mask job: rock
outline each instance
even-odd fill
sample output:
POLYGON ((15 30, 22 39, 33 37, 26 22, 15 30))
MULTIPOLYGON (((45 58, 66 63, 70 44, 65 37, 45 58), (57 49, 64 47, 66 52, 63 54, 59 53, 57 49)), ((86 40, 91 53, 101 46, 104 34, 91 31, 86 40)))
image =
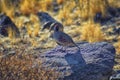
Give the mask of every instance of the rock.
POLYGON ((107 10, 109 14, 113 17, 118 16, 117 12, 118 12, 116 8, 110 7, 108 7, 107 10))
POLYGON ((58 79, 56 80, 107 80, 108 78, 111 74, 114 63, 115 53, 115 49, 111 44, 104 42, 101 42, 97 43, 80 43, 78 44, 81 50, 79 51, 76 47, 72 47, 66 48, 66 50, 64 53, 61 46, 57 46, 57 47, 49 51, 44 54, 40 55, 39 59, 42 61, 42 66, 46 69, 51 69, 56 71, 60 73, 60 75, 58 79))
POLYGON ((9 17, 5 15, 2 15, 0 22, 0 34, 7 37, 9 33, 8 31, 10 27, 11 30, 13 30, 15 37, 20 37, 20 33, 19 30, 9 17))
POLYGON ((112 17, 108 15, 109 16, 104 17, 103 18, 102 13, 96 13, 96 15, 94 17, 94 22, 99 23, 102 25, 105 25, 108 21, 112 19, 112 17))
POLYGON ((43 24, 50 21, 52 22, 56 22, 56 21, 51 15, 46 12, 38 12, 37 15, 41 23, 42 24, 43 24))
POLYGON ((117 27, 113 28, 113 31, 115 35, 120 35, 120 28, 115 28, 117 27))
POLYGON ((63 25, 52 17, 51 15, 46 12, 38 12, 37 15, 43 28, 42 27, 42 31, 46 28, 48 28, 49 30, 50 26, 51 26, 55 23, 59 24, 58 25, 63 27, 63 25))
POLYGON ((96 15, 94 17, 94 22, 100 22, 102 18, 102 13, 96 13, 96 15))
POLYGON ((110 75, 110 80, 120 80, 120 70, 116 71, 115 72, 111 77, 110 75))

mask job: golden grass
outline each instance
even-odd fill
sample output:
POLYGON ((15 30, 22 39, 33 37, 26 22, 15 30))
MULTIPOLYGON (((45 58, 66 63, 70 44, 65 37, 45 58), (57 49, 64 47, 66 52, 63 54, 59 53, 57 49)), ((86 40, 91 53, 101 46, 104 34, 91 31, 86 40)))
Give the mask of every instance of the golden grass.
POLYGON ((33 1, 27 0, 23 0, 25 1, 21 1, 20 8, 21 13, 26 14, 27 15, 32 13, 35 14, 39 11, 47 11, 49 7, 50 9, 52 5, 52 0, 31 0, 33 1))
POLYGON ((103 15, 104 16, 108 15, 106 14, 106 10, 107 4, 106 6, 105 0, 79 0, 79 6, 80 4, 79 8, 81 17, 83 17, 83 19, 93 18, 94 17, 96 13, 101 12, 103 15))
MULTIPOLYGON (((8 38, 10 38, 4 41, 4 42, 8 40, 9 42, 10 40, 11 45, 9 46, 12 46, 17 43, 19 43, 20 39, 20 38, 17 34, 19 33, 15 33, 17 32, 11 28, 13 27, 9 26, 8 27, 7 29, 6 27, 8 34, 8 38)), ((4 40, 4 39, 3 38, 3 40, 4 40)))
POLYGON ((81 35, 81 39, 84 40, 88 41, 89 42, 96 42, 103 41, 105 38, 103 33, 100 28, 100 25, 98 24, 94 24, 94 23, 90 21, 91 22, 87 22, 87 24, 84 24, 83 28, 82 26, 81 35))
POLYGON ((7 1, 9 0, 0 0, 1 10, 2 12, 6 13, 7 17, 8 15, 13 21, 14 19, 14 15, 15 9, 14 5, 11 4, 7 1))
POLYGON ((38 5, 38 4, 36 0, 29 1, 31 0, 24 0, 22 1, 21 1, 20 5, 20 9, 21 13, 25 14, 36 13, 38 10, 39 9, 37 5, 38 5))
POLYGON ((12 39, 16 37, 15 34, 16 34, 14 30, 13 32, 13 28, 12 30, 11 25, 9 28, 9 25, 7 29, 8 33, 8 37, 11 39, 12 39))
MULTIPOLYGON (((25 18, 14 18, 14 14, 17 9, 23 14, 28 14, 31 16, 27 19, 30 19, 30 23, 28 23, 24 26, 26 26, 27 30, 27 33, 30 37, 35 38, 36 36, 40 36, 40 41, 46 41, 47 37, 49 37, 45 35, 47 34, 43 34, 43 36, 39 35, 40 31, 40 28, 39 21, 36 15, 34 14, 37 13, 39 11, 44 11, 51 10, 53 8, 52 5, 52 0, 31 0, 33 1, 28 0, 24 0, 20 2, 19 6, 20 7, 16 9, 12 4, 8 4, 8 0, 1 0, 0 3, 2 8, 1 8, 3 13, 4 11, 14 22, 15 20, 15 24, 20 28, 24 25, 25 18)), ((79 17, 83 17, 85 19, 94 17, 94 15, 98 12, 102 12, 103 16, 107 15, 106 14, 106 7, 108 7, 104 4, 107 2, 100 0, 78 0, 78 3, 77 3, 73 0, 67 1, 61 0, 57 0, 57 3, 60 5, 62 5, 62 7, 58 13, 55 17, 57 16, 58 21, 59 20, 63 20, 63 24, 68 26, 74 23, 74 20, 79 17), (73 9, 77 8, 76 9, 76 10, 73 9), (95 4, 97 5, 94 5, 95 4)), ((81 31, 76 28, 73 29, 75 30, 71 30, 73 37, 77 35, 80 37, 79 33, 80 35, 81 33, 82 40, 86 40, 90 42, 93 42, 100 41, 104 40, 104 36, 102 31, 100 29, 100 25, 92 23, 88 23, 86 26, 85 24, 82 30, 80 34, 80 32, 81 31)), ((113 6, 120 1, 116 0, 109 0, 108 3, 113 6)), ((10 33, 9 36, 11 38, 13 38, 13 35, 11 31, 8 32, 10 33)), ((34 44, 34 40, 30 41, 34 44)), ((77 38, 78 40, 78 37, 77 38)))
POLYGON ((40 25, 36 23, 35 25, 34 23, 34 27, 33 36, 35 37, 39 36, 40 26, 40 25))
POLYGON ((116 8, 120 8, 120 4, 119 6, 120 2, 119 0, 108 0, 109 5, 115 8, 118 7, 116 8))
POLYGON ((73 13, 71 13, 73 9, 75 6, 75 1, 73 1, 67 2, 67 1, 63 4, 65 4, 61 10, 59 12, 57 16, 59 18, 57 19, 64 20, 63 23, 64 25, 68 25, 72 24, 73 20, 74 16, 75 17, 73 13), (73 6, 70 6, 71 5, 73 6))
MULTIPOLYGON (((104 8, 108 7, 104 4, 107 2, 101 0, 78 0, 78 3, 72 0, 71 1, 57 0, 57 3, 60 5, 62 5, 62 7, 57 15, 57 17, 59 20, 63 20, 63 24, 68 26, 74 23, 74 20, 79 17, 83 17, 85 19, 94 17, 94 15, 98 12, 102 12, 103 16, 107 15, 106 14, 106 9, 104 8), (74 12, 73 9, 76 8, 76 9, 74 12), (97 5, 94 5, 95 4, 97 5)), ((20 2, 18 10, 21 11, 22 14, 30 14, 30 22, 32 23, 27 23, 25 26, 26 26, 27 30, 27 34, 31 37, 33 38, 34 37, 39 36, 40 28, 39 21, 36 15, 33 15, 39 11, 47 11, 49 7, 50 10, 52 8, 52 0, 31 0, 33 1, 28 0, 24 0, 20 2)), ((103 34, 101 30, 100 31, 100 26, 93 23, 88 23, 86 26, 85 24, 81 32, 82 34, 82 39, 91 42, 98 41, 96 40, 100 41, 104 40, 103 34), (91 33, 92 32, 94 33, 91 33)), ((13 19, 15 10, 17 8, 14 8, 10 3, 8 7, 8 0, 1 0, 0 3, 2 7, 2 12, 4 12, 13 19)), ((14 18, 16 22, 16 24, 19 28, 22 27, 25 19, 23 18, 14 18)), ((118 0, 109 0, 108 3, 111 5, 115 5, 115 3, 118 3, 118 0)), ((80 31, 75 28, 76 29, 75 31, 73 30, 70 32, 76 32, 72 35, 77 35, 77 31, 80 35, 80 31)), ((44 34, 43 36, 40 37, 40 41, 43 41, 47 38, 44 37, 47 37, 44 34)), ((13 38, 11 34, 8 35, 10 36, 8 37, 13 38)), ((9 32, 11 32, 10 30, 9 32)))
POLYGON ((59 5, 64 3, 65 0, 57 0, 57 2, 59 5))
POLYGON ((38 42, 34 39, 36 38, 31 38, 29 39, 32 46, 33 47, 37 47, 38 46, 38 42))
POLYGON ((120 54, 120 39, 118 42, 114 44, 116 51, 117 54, 120 54))
POLYGON ((38 17, 32 14, 30 16, 30 20, 33 24, 33 35, 34 37, 38 36, 40 30, 40 26, 39 22, 38 17))
POLYGON ((33 31, 32 26, 30 23, 26 23, 27 35, 28 33, 29 37, 30 37, 34 36, 32 35, 33 31))

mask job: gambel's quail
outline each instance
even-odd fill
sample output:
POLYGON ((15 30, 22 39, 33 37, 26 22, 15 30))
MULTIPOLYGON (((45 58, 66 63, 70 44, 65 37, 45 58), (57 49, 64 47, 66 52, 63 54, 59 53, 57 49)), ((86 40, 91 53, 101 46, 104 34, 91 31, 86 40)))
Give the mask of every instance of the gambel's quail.
MULTIPOLYGON (((66 47, 75 46, 80 50, 81 49, 77 46, 79 45, 76 45, 76 44, 71 37, 67 34, 61 31, 59 31, 59 26, 58 28, 56 24, 54 27, 54 30, 52 34, 52 38, 56 41, 57 44, 65 47, 66 45, 66 47)), ((50 31, 52 30, 51 28, 50 31)))

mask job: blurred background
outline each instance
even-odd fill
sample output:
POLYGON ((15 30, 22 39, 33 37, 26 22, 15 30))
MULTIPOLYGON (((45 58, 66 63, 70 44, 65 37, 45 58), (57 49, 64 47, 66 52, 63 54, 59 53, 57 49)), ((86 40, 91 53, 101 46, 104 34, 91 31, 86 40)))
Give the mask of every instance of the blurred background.
MULTIPOLYGON (((34 57, 38 57, 36 55, 40 53, 42 53, 55 47, 56 43, 52 40, 49 38, 50 34, 47 29, 46 30, 42 32, 41 30, 42 26, 37 16, 37 12, 46 12, 50 14, 53 18, 60 22, 64 25, 64 31, 71 36, 76 43, 79 42, 86 41, 91 43, 96 42, 105 41, 110 43, 114 45, 116 49, 117 56, 116 59, 119 63, 119 65, 115 65, 115 69, 120 69, 120 21, 120 0, 0 0, 0 15, 4 14, 10 17, 10 18, 14 23, 20 31, 20 33, 21 37, 18 39, 14 38, 14 34, 12 30, 8 28, 8 33, 9 33, 8 37, 0 37, 0 44, 2 48, 0 50, 1 56, 2 54, 10 52, 15 53, 12 51, 16 51, 20 56, 22 53, 22 57, 27 54, 30 54, 29 58, 30 56, 31 58, 31 54, 34 54, 34 57)), ((13 64, 17 60, 19 64, 17 64, 22 66, 25 64, 21 64, 22 60, 20 63, 14 55, 15 60, 13 60, 13 64)), ((23 57, 28 60, 29 60, 28 57, 23 57)), ((16 69, 16 74, 17 72, 17 67, 16 69)), ((6 66, 1 65, 4 67, 6 66)), ((12 62, 11 65, 13 65, 12 62)), ((0 19, 1 21, 1 16, 0 19)), ((14 58, 10 59, 11 60, 14 58)))

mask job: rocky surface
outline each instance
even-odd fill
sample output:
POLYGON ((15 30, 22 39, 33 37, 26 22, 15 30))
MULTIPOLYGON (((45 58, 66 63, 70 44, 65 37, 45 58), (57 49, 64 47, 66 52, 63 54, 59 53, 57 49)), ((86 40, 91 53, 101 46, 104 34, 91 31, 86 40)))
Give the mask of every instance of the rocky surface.
POLYGON ((110 44, 105 42, 100 42, 98 43, 79 43, 80 51, 75 47, 65 48, 67 50, 63 51, 62 49, 64 49, 60 46, 57 46, 57 47, 49 51, 42 55, 40 55, 40 59, 42 62, 42 66, 46 69, 51 69, 60 72, 61 74, 59 78, 59 80, 107 80, 109 75, 111 75, 112 69, 114 65, 115 51, 114 47, 110 44))
POLYGON ((120 70, 117 70, 117 72, 116 70, 112 76, 110 76, 110 80, 120 80, 120 70))
POLYGON ((20 37, 20 33, 19 30, 12 20, 10 19, 11 18, 5 15, 1 15, 0 24, 0 34, 4 36, 8 36, 9 34, 9 30, 11 29, 15 36, 16 37, 20 37))
POLYGON ((51 27, 49 26, 54 26, 55 22, 56 23, 61 27, 63 27, 63 24, 62 24, 56 20, 49 14, 45 12, 38 12, 37 15, 43 28, 42 27, 42 31, 45 29, 49 29, 51 27))

